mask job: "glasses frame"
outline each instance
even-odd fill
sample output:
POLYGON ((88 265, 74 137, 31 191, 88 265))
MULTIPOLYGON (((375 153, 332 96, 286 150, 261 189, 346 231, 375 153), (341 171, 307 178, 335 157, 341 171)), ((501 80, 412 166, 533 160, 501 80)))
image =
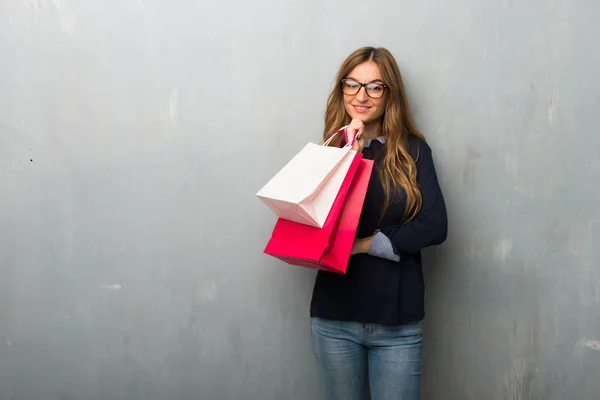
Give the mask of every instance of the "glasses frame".
POLYGON ((345 78, 340 81, 340 83, 341 89, 344 94, 351 96, 357 95, 363 87, 365 88, 365 92, 367 96, 374 99, 378 99, 382 98, 385 94, 386 89, 390 88, 385 84, 380 82, 378 82, 362 83, 355 80, 356 79, 345 78), (382 93, 380 97, 374 97, 370 95, 367 89, 367 85, 372 84, 374 83, 382 86, 384 90, 383 89, 382 93), (353 94, 344 93, 343 84, 347 82, 348 81, 356 82, 359 85, 357 91, 353 94))

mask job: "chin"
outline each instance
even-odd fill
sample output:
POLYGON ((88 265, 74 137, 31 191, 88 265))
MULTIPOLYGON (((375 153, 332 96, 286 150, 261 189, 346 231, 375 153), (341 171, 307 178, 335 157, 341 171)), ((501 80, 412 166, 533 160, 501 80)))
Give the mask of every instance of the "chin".
POLYGON ((359 119, 364 123, 370 122, 372 118, 371 117, 371 113, 356 113, 356 112, 352 110, 352 112, 348 112, 348 110, 347 109, 347 114, 353 119, 355 118, 359 119))
POLYGON ((365 125, 373 121, 373 120, 370 115, 361 114, 357 114, 354 118, 357 118, 361 120, 365 125))

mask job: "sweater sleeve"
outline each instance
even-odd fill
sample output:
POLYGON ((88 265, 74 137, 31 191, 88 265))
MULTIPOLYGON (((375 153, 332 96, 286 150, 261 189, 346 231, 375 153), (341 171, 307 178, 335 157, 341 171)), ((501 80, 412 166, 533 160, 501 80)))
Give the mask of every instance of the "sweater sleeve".
POLYGON ((446 206, 436 173, 431 149, 425 141, 418 140, 419 152, 416 164, 417 168, 417 182, 419 186, 422 198, 422 207, 418 214, 410 221, 402 224, 381 226, 380 231, 388 237, 396 251, 413 254, 428 246, 440 244, 446 240, 448 227, 446 206))

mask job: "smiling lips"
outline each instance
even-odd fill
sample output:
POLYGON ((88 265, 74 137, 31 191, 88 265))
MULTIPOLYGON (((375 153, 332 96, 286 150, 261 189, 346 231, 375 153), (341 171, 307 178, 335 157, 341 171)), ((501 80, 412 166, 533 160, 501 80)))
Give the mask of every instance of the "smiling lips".
POLYGON ((354 108, 356 112, 361 113, 365 113, 369 111, 371 107, 355 105, 353 105, 354 108))

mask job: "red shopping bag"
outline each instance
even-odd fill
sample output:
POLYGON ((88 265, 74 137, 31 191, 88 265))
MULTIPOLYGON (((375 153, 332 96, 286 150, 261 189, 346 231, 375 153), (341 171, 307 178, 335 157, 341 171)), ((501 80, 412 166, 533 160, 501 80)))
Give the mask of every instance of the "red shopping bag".
POLYGON ((264 252, 291 265, 317 269, 344 274, 346 270, 357 228, 369 181, 373 167, 373 160, 362 159, 362 154, 357 154, 350 169, 334 202, 331 212, 322 229, 279 218, 275 226, 273 232, 264 252))

